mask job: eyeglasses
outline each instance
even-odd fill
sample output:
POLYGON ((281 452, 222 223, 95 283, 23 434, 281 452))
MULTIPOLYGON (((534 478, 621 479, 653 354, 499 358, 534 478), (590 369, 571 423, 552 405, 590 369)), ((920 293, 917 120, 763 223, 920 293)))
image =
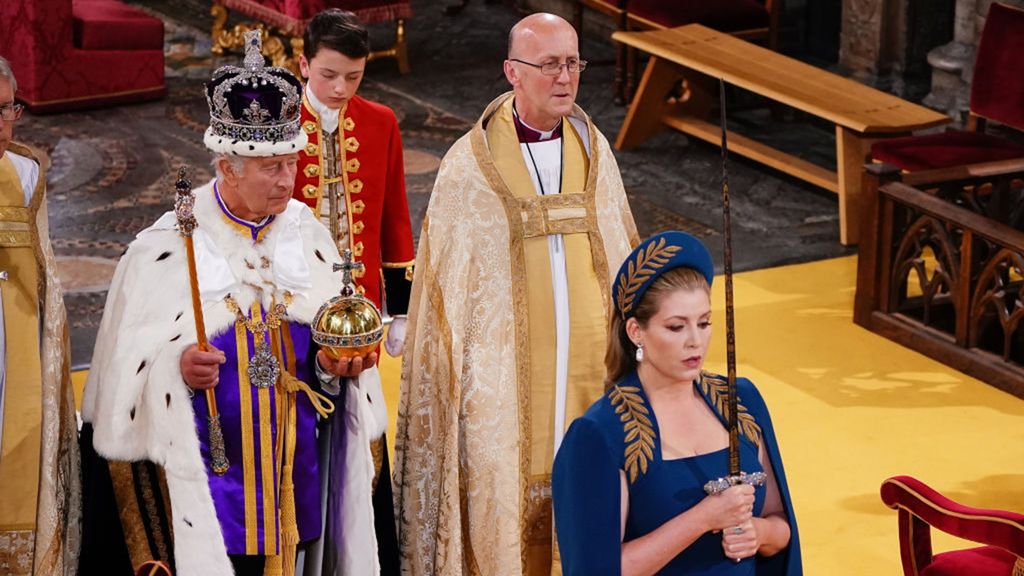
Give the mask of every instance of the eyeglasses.
POLYGON ((12 103, 0 106, 0 117, 5 121, 12 122, 17 120, 20 118, 23 111, 23 106, 20 104, 12 103))
POLYGON ((509 60, 530 66, 539 69, 542 74, 549 76, 559 76, 563 67, 571 74, 579 73, 585 70, 587 65, 587 61, 579 59, 571 58, 563 63, 555 61, 551 61, 541 64, 537 64, 514 58, 510 58, 509 60))

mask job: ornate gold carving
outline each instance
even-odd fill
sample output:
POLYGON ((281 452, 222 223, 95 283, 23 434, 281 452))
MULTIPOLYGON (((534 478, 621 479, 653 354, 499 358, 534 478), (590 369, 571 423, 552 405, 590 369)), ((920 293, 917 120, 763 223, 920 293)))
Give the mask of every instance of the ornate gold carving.
POLYGON ((618 277, 617 297, 620 313, 624 316, 632 310, 639 288, 661 268, 680 250, 680 246, 668 245, 665 238, 661 238, 658 242, 649 244, 647 248, 638 253, 635 260, 628 263, 626 275, 618 277))
POLYGON ((639 474, 647 472, 648 462, 653 459, 654 437, 653 424, 649 417, 650 413, 640 393, 639 387, 614 385, 609 393, 611 402, 624 425, 626 447, 625 451, 626 463, 626 469, 631 484, 635 482, 639 474))
MULTIPOLYGON (((699 384, 703 393, 708 396, 716 410, 723 419, 728 419, 727 407, 728 393, 728 382, 724 378, 706 373, 702 373, 699 384)), ((745 406, 739 403, 740 398, 737 398, 737 419, 740 433, 747 437, 750 441, 759 446, 761 445, 761 428, 745 406)))
POLYGON ((398 19, 396 22, 396 37, 395 44, 390 48, 371 52, 366 60, 371 61, 381 58, 395 58, 398 64, 400 73, 405 74, 410 73, 410 68, 407 53, 407 46, 404 25, 404 19, 398 19))
POLYGON ((229 30, 226 27, 228 16, 226 7, 219 3, 215 2, 211 5, 211 13, 215 19, 211 31, 212 44, 211 49, 212 54, 221 55, 229 51, 237 51, 244 47, 244 34, 252 30, 260 30, 264 55, 269 58, 273 66, 288 68, 299 77, 300 73, 296 55, 301 54, 302 39, 293 37, 280 31, 272 31, 263 23, 252 23, 246 22, 240 23, 229 30), (291 49, 291 55, 286 47, 286 43, 291 49))

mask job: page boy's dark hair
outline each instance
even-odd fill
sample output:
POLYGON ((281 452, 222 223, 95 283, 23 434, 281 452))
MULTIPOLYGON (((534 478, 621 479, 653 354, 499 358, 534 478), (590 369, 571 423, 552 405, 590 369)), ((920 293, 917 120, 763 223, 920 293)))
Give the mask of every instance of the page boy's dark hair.
POLYGON ((353 13, 338 9, 329 9, 316 14, 309 22, 304 33, 304 44, 303 51, 307 60, 311 60, 322 47, 337 51, 349 58, 356 59, 367 57, 370 51, 368 33, 366 29, 353 13))

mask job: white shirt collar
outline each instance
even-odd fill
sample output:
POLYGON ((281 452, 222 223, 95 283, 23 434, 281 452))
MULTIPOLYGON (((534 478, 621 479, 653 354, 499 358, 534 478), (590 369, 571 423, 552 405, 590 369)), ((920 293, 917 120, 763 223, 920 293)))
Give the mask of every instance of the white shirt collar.
POLYGON ((336 131, 339 123, 340 109, 334 109, 330 108, 317 99, 307 82, 305 90, 305 94, 310 106, 319 117, 321 128, 324 133, 332 133, 336 131))

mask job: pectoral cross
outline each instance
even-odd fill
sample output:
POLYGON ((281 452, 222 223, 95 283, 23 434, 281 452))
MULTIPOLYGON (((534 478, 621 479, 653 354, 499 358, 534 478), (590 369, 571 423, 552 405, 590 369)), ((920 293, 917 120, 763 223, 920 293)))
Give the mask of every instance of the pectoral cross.
POLYGON ((343 275, 341 292, 342 296, 353 296, 356 292, 353 274, 353 271, 362 271, 365 267, 363 262, 353 261, 351 249, 344 249, 342 252, 342 263, 338 264, 336 263, 332 265, 333 272, 342 271, 343 275))

